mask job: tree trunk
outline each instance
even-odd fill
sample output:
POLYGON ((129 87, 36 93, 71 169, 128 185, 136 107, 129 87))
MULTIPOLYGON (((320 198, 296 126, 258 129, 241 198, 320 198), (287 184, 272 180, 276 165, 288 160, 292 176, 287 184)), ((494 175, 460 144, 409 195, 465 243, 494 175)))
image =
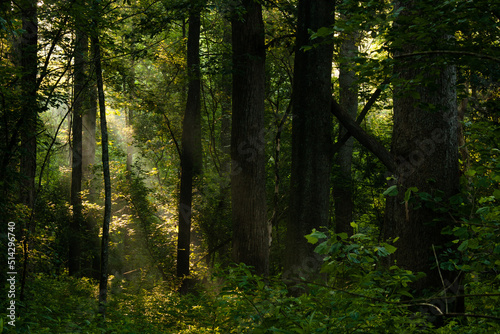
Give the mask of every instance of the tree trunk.
POLYGON ((33 209, 34 203, 35 182, 36 168, 36 157, 37 141, 36 137, 38 116, 37 93, 36 89, 37 85, 37 41, 38 33, 37 10, 37 2, 32 0, 26 0, 21 2, 22 28, 24 31, 21 37, 19 48, 20 53, 21 77, 21 88, 23 93, 22 100, 22 112, 23 123, 21 134, 21 164, 20 169, 22 177, 25 178, 21 188, 21 203, 25 204, 28 208, 33 209))
POLYGON ((329 217, 332 134, 332 116, 329 112, 331 104, 331 78, 333 47, 333 41, 326 39, 313 41, 319 45, 306 51, 301 47, 313 44, 309 37, 310 30, 315 31, 322 27, 330 27, 334 21, 334 2, 329 0, 311 1, 300 0, 298 6, 298 21, 292 104, 292 165, 290 186, 291 190, 289 216, 287 226, 284 277, 300 275, 305 276, 318 269, 319 263, 313 252, 313 246, 308 244, 304 236, 310 233, 312 229, 328 225, 329 217))
POLYGON ((101 261, 99 287, 99 313, 105 318, 107 295, 108 268, 109 248, 109 231, 111 216, 111 185, 109 163, 108 135, 107 128, 105 102, 102 73, 98 21, 100 17, 98 4, 94 2, 93 6, 95 11, 93 20, 94 30, 92 34, 91 42, 94 50, 93 49, 98 92, 98 99, 100 114, 102 156, 104 183, 104 215, 102 231, 101 248, 101 261))
POLYGON ((85 64, 88 52, 88 39, 84 32, 79 29, 76 32, 74 72, 74 98, 73 102, 72 141, 72 167, 71 190, 71 203, 73 207, 73 216, 70 222, 68 240, 70 240, 69 245, 69 256, 68 267, 70 276, 76 276, 80 275, 81 268, 82 248, 82 229, 84 225, 82 210, 82 196, 81 198, 83 169, 82 166, 82 117, 85 107, 87 79, 85 64))
MULTIPOLYGON (((214 266, 217 253, 222 263, 227 263, 231 258, 230 247, 226 247, 231 239, 232 232, 230 228, 231 220, 231 189, 230 185, 231 165, 231 113, 232 105, 231 101, 232 89, 232 80, 230 72, 223 70, 217 86, 221 93, 220 103, 221 107, 220 148, 221 146, 220 165, 220 177, 217 212, 218 211, 218 219, 214 221, 214 227, 211 234, 212 237, 208 240, 209 252, 217 248, 217 252, 213 251, 209 256, 209 260, 211 260, 214 266)), ((231 44, 231 23, 226 19, 222 21, 223 27, 223 43, 229 47, 231 44)), ((223 56, 226 62, 230 64, 231 58, 229 49, 223 56)))
MULTIPOLYGON (((97 88, 91 78, 89 77, 87 91, 88 97, 88 108, 86 108, 82 117, 82 161, 83 179, 85 187, 88 191, 88 201, 92 203, 96 202, 98 195, 92 169, 95 163, 96 141, 97 94, 97 88)), ((84 220, 85 225, 84 228, 85 232, 84 241, 85 273, 86 276, 98 279, 100 268, 100 255, 99 224, 92 214, 86 216, 84 220)))
POLYGON ((269 269, 269 233, 267 221, 265 177, 265 154, 264 113, 265 83, 265 63, 264 30, 261 5, 253 0, 240 0, 238 11, 233 12, 232 21, 233 77, 233 90, 231 145, 232 171, 231 180, 233 235, 233 260, 238 263, 242 262, 248 265, 253 266, 258 274, 268 275, 269 269))
MULTIPOLYGON (((333 185, 334 190, 335 210, 335 232, 340 233, 344 232, 351 236, 354 230, 350 224, 353 219, 353 188, 351 170, 354 141, 351 137, 339 150, 336 160, 338 166, 333 185)), ((356 81, 356 74, 351 68, 350 61, 356 54, 358 50, 356 44, 358 36, 357 32, 351 32, 345 36, 341 46, 340 53, 341 60, 339 77, 340 93, 339 101, 341 105, 350 117, 356 118, 358 107, 358 91, 356 81)), ((348 132, 342 125, 339 134, 339 140, 348 132)))
MULTIPOLYGON (((87 200, 92 203, 96 203, 98 196, 97 187, 92 169, 95 163, 96 145, 97 102, 97 88, 95 82, 95 71, 91 61, 87 71, 87 80, 85 89, 86 105, 83 112, 82 119, 82 177, 84 184, 82 187, 88 190, 88 195, 87 200)), ((99 278, 100 264, 100 251, 99 228, 99 224, 92 214, 85 217, 84 221, 85 225, 84 247, 85 267, 85 275, 97 279, 99 278)), ((88 53, 86 59, 89 61, 88 53)))
POLYGON ((23 227, 21 238, 23 239, 23 269, 20 298, 23 300, 25 295, 25 285, 28 273, 31 236, 35 228, 34 212, 35 204, 35 181, 36 173, 37 135, 38 112, 37 91, 37 44, 38 32, 37 9, 37 1, 29 0, 25 0, 20 3, 23 34, 22 34, 19 45, 21 74, 21 91, 22 91, 20 136, 21 144, 20 175, 24 178, 21 183, 20 202, 25 205, 31 212, 27 225, 23 227))
POLYGON ((95 164, 96 140, 97 97, 97 91, 95 85, 92 84, 92 80, 88 80, 88 92, 89 106, 84 111, 82 118, 82 132, 83 130, 82 139, 83 143, 82 156, 82 161, 83 177, 89 187, 89 198, 91 201, 95 200, 95 188, 94 190, 91 183, 92 175, 93 177, 91 167, 95 164))
POLYGON ((190 12, 189 17, 189 23, 187 53, 188 93, 185 114, 183 124, 182 143, 181 166, 181 180, 179 202, 179 217, 178 234, 177 257, 177 276, 184 279, 181 288, 181 293, 186 293, 189 289, 189 281, 187 277, 190 273, 190 262, 191 224, 193 179, 201 173, 202 164, 201 145, 201 135, 200 64, 199 48, 200 32, 201 25, 200 16, 200 6, 193 1, 193 7, 190 12))
MULTIPOLYGON (((424 272, 428 276, 418 281, 415 288, 419 290, 443 287, 437 269, 430 269, 436 262, 432 247, 441 248, 447 240, 441 233, 442 228, 448 224, 449 217, 433 211, 424 205, 417 209, 411 201, 405 202, 404 196, 409 187, 417 187, 419 192, 425 192, 441 198, 445 204, 449 197, 457 193, 459 189, 458 134, 456 91, 456 72, 454 67, 433 56, 420 61, 403 59, 396 62, 394 70, 398 78, 403 84, 396 86, 394 93, 394 123, 391 149, 397 164, 395 179, 399 192, 397 196, 388 198, 386 212, 386 234, 390 237, 399 237, 398 249, 394 256, 399 266, 417 272, 424 272)), ((413 15, 419 15, 415 8, 417 2, 405 2, 401 17, 410 22, 413 15)), ((418 51, 418 45, 407 39, 401 49, 396 52, 395 57, 400 53, 410 53, 418 51)), ((396 24, 395 29, 404 33, 409 29, 405 24, 396 24)), ((434 36, 435 46, 444 41, 444 36, 434 36)), ((395 8, 401 8, 401 3, 397 2, 395 8)))

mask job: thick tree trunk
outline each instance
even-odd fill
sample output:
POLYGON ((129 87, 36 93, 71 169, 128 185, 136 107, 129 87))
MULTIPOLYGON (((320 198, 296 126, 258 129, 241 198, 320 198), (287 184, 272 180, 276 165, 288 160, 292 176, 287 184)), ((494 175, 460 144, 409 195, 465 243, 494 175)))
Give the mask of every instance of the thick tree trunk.
POLYGON ((183 124, 182 143, 181 166, 181 180, 179 202, 179 217, 178 234, 177 257, 177 276, 184 279, 181 288, 181 293, 186 293, 189 288, 189 281, 187 277, 190 273, 191 214, 192 215, 193 179, 201 173, 202 164, 201 145, 201 129, 200 64, 199 48, 200 32, 201 25, 200 16, 200 8, 193 1, 193 7, 190 12, 189 19, 187 54, 188 88, 188 93, 186 107, 183 124))
POLYGON ((308 244, 304 236, 310 233, 312 229, 328 226, 329 216, 330 179, 332 160, 332 116, 329 112, 331 104, 331 78, 333 47, 333 42, 328 40, 314 40, 319 45, 306 51, 301 47, 313 44, 309 37, 310 30, 315 31, 322 27, 330 27, 334 21, 334 1, 326 0, 310 1, 300 0, 298 6, 298 21, 292 104, 292 160, 290 205, 286 239, 285 277, 300 275, 305 276, 319 268, 319 262, 313 252, 313 246, 308 244))
POLYGON ((22 100, 22 107, 21 111, 23 120, 21 134, 21 163, 20 168, 21 174, 24 179, 21 189, 21 202, 31 209, 33 209, 34 203, 37 139, 36 139, 38 115, 37 94, 36 88, 37 86, 37 41, 38 33, 37 10, 37 2, 32 0, 26 0, 21 2, 22 27, 24 31, 19 44, 21 73, 21 88, 23 93, 22 100))
POLYGON ((35 228, 34 212, 35 204, 35 189, 37 142, 38 107, 37 96, 37 70, 38 66, 37 57, 37 44, 38 32, 37 9, 37 1, 31 0, 20 1, 22 25, 23 33, 21 37, 19 45, 21 74, 21 87, 22 95, 21 110, 20 133, 21 145, 20 174, 23 179, 21 183, 20 202, 28 207, 31 211, 30 218, 27 223, 23 228, 21 237, 23 240, 23 272, 21 282, 21 290, 20 297, 23 301, 25 294, 25 286, 29 267, 28 263, 29 259, 31 237, 35 228))
MULTIPOLYGON (((333 186, 334 190, 335 210, 335 232, 340 233, 344 232, 350 235, 354 232, 350 224, 353 218, 353 210, 354 206, 353 199, 353 188, 351 172, 352 158, 354 142, 354 138, 349 138, 340 149, 336 158, 337 168, 333 186)), ((351 118, 356 118, 358 107, 358 91, 356 81, 356 75, 350 65, 350 60, 357 54, 357 47, 356 43, 358 34, 354 31, 346 35, 342 43, 340 53, 341 58, 339 78, 340 92, 340 104, 351 118)), ((339 136, 339 141, 347 132, 347 130, 341 126, 339 136)))
POLYGON ((232 171, 231 180, 233 235, 233 260, 237 263, 241 262, 254 267, 257 273, 267 275, 269 271, 269 233, 267 221, 265 177, 265 158, 264 109, 265 87, 265 63, 264 30, 261 5, 253 0, 240 0, 238 11, 233 12, 232 23, 233 65, 233 90, 231 145, 232 171))
MULTIPOLYGON (((456 74, 454 66, 442 62, 437 58, 431 56, 417 63, 414 59, 397 61, 394 71, 403 84, 396 86, 394 93, 394 124, 391 149, 397 164, 395 179, 399 192, 397 196, 388 198, 386 212, 386 234, 390 237, 399 237, 398 248, 395 257, 398 265, 416 272, 425 272, 427 276, 416 283, 417 290, 443 287, 437 268, 430 269, 436 262, 433 251, 433 246, 439 250, 447 240, 440 232, 448 222, 449 217, 435 212, 424 205, 417 209, 411 202, 404 202, 405 193, 409 187, 417 187, 419 192, 425 192, 440 198, 446 203, 449 197, 457 193, 459 189, 458 134, 456 91, 456 74)), ((405 3, 401 16, 418 15, 414 10, 415 3, 405 3)), ((407 53, 418 51, 418 45, 414 45, 412 41, 408 41, 398 52, 407 53)), ((396 29, 404 32, 409 27, 397 24, 396 29)), ((436 44, 444 40, 444 36, 434 36, 436 44)), ((396 8, 401 8, 401 3, 396 3, 396 8)))

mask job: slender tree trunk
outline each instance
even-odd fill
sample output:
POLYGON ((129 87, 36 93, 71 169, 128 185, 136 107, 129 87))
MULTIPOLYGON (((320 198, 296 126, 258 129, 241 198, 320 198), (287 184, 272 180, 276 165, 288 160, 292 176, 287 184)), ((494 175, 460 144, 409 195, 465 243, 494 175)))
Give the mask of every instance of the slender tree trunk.
MULTIPOLYGON (((88 105, 82 117, 82 128, 83 132, 82 137, 82 163, 84 187, 88 190, 88 201, 95 203, 97 199, 97 195, 96 186, 92 169, 95 163, 96 141, 97 94, 97 88, 95 85, 95 76, 91 73, 94 71, 89 71, 88 92, 88 105)), ((85 244, 84 249, 86 261, 85 267, 87 276, 98 279, 100 268, 100 253, 99 224, 93 215, 87 215, 84 220, 85 226, 84 225, 85 236, 84 240, 85 244)))
MULTIPOLYGON (((218 83, 218 88, 221 93, 220 103, 221 109, 220 145, 221 149, 220 162, 220 177, 217 212, 218 211, 218 219, 214 221, 214 225, 208 245, 209 251, 217 249, 208 255, 208 260, 212 260, 212 265, 214 264, 217 253, 222 263, 226 263, 231 260, 230 247, 224 247, 222 246, 230 244, 232 230, 227 228, 231 222, 231 189, 230 185, 231 165, 231 111, 232 105, 231 101, 232 89, 232 81, 230 72, 223 71, 218 83)), ((223 20, 223 43, 229 47, 231 44, 231 28, 229 20, 223 20)), ((230 62, 230 51, 223 55, 225 61, 230 62)))
POLYGON ((233 232, 233 260, 238 263, 242 262, 255 268, 257 273, 267 275, 269 271, 269 233, 267 221, 265 177, 265 158, 264 109, 265 87, 265 63, 264 30, 261 5, 257 2, 252 0, 240 0, 239 9, 233 13, 232 22, 233 74, 233 90, 231 149, 232 166, 231 185, 233 232))
MULTIPOLYGON (((102 228, 101 255, 101 262, 99 286, 99 312, 104 318, 106 312, 107 292, 108 270, 109 246, 109 231, 111 216, 111 185, 109 163, 108 135, 107 128, 105 102, 102 73, 98 23, 99 19, 93 18, 94 29, 91 42, 93 47, 94 58, 98 92, 98 101, 100 114, 102 151, 102 157, 104 181, 104 194, 105 198, 103 227, 102 228)), ((95 17, 100 17, 97 3, 94 3, 95 17)))
POLYGON ((92 79, 89 78, 88 85, 88 92, 89 106, 84 111, 82 118, 82 132, 83 130, 82 139, 82 160, 83 178, 88 185, 89 189, 89 199, 94 202, 95 198, 95 190, 91 183, 92 175, 93 177, 92 167, 95 163, 96 141, 97 97, 97 90, 92 79))
MULTIPOLYGON (((405 202, 404 197, 409 187, 417 187, 419 192, 425 192, 441 198, 446 204, 449 197, 457 193, 459 189, 458 132, 456 92, 456 72, 454 66, 447 64, 438 58, 431 56, 420 61, 402 59, 397 61, 394 70, 399 79, 406 84, 396 86, 394 93, 394 124, 391 149, 397 163, 395 179, 399 192, 397 196, 388 198, 386 212, 386 232, 389 237, 399 237, 398 249, 394 256, 399 266, 417 272, 424 272, 427 276, 416 283, 415 287, 418 291, 442 287, 442 283, 438 270, 432 267, 436 262, 433 251, 434 246, 438 252, 447 240, 441 233, 442 228, 449 223, 449 217, 431 210, 423 203, 417 208, 413 200, 405 202)), ((419 15, 417 8, 418 1, 400 3, 396 2, 395 9, 405 7, 400 16, 410 22, 411 18, 419 15)), ((417 51, 419 46, 408 40, 397 53, 409 53, 417 51)), ((396 31, 406 32, 408 28, 403 22, 395 25, 396 31)), ((436 45, 445 41, 444 36, 434 36, 436 45)))
POLYGON ((82 242, 82 229, 84 225, 82 210, 82 199, 81 195, 83 170, 82 165, 82 116, 86 105, 85 100, 87 99, 86 92, 87 80, 85 63, 87 59, 88 49, 88 39, 83 31, 77 29, 76 34, 74 76, 74 99, 73 104, 72 139, 72 167, 71 190, 71 203, 73 207, 73 215, 69 229, 69 260, 68 267, 70 276, 77 276, 81 274, 82 242))
MULTIPOLYGON (((353 210, 354 206, 353 199, 353 188, 351 172, 352 158, 354 142, 354 138, 351 137, 340 149, 336 158, 337 168, 333 186, 334 190, 335 210, 335 229, 336 233, 346 232, 349 236, 353 233, 353 229, 350 224, 353 219, 353 210)), ((345 36, 341 46, 340 53, 341 60, 339 77, 340 93, 339 102, 349 116, 355 119, 357 114, 358 106, 358 91, 356 81, 356 75, 350 64, 350 60, 357 54, 357 32, 351 32, 345 36)), ((339 140, 348 132, 342 125, 339 134, 339 140)))
POLYGON ((329 112, 331 104, 331 78, 333 47, 333 42, 328 40, 315 40, 314 42, 309 39, 310 31, 316 31, 320 28, 332 26, 334 19, 334 1, 326 0, 311 1, 299 0, 298 9, 298 21, 292 104, 292 160, 289 219, 287 225, 284 278, 299 275, 306 276, 319 268, 319 262, 314 254, 312 245, 308 244, 304 236, 314 228, 318 229, 323 226, 328 226, 329 218, 330 179, 332 160, 331 152, 332 146, 332 116, 329 112), (318 46, 306 51, 302 47, 318 42, 318 46))
POLYGON ((186 293, 189 289, 189 281, 187 277, 190 273, 190 262, 191 224, 193 179, 201 173, 202 164, 201 147, 201 116, 200 112, 201 108, 200 91, 200 68, 199 45, 201 24, 200 17, 200 8, 196 1, 192 2, 193 7, 190 12, 189 17, 189 23, 187 53, 188 85, 188 92, 186 108, 183 124, 181 164, 181 178, 179 208, 178 242, 177 251, 177 276, 184 279, 181 288, 181 293, 186 293))

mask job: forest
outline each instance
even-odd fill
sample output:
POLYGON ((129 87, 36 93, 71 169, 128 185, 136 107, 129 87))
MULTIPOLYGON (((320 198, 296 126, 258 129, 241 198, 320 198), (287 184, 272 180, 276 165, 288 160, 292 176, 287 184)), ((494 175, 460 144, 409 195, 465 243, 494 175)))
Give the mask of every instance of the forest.
POLYGON ((500 1, 483 0, 0 0, 0 333, 500 333, 500 1))

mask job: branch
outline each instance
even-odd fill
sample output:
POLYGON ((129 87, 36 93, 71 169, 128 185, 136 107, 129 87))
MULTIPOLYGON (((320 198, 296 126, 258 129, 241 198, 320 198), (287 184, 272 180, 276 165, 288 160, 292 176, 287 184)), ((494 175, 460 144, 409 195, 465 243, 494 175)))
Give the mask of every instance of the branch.
POLYGON ((166 121, 166 126, 167 124, 168 129, 176 147, 176 149, 179 155, 179 157, 182 157, 182 152, 174 134, 171 128, 170 120, 169 119, 165 112, 164 113, 162 109, 162 114, 164 117, 166 121))
POLYGON ((488 55, 472 52, 464 51, 442 50, 436 50, 434 51, 425 51, 406 54, 396 55, 395 54, 394 58, 403 58, 419 56, 426 55, 432 55, 447 54, 456 55, 473 56, 479 58, 487 59, 496 62, 500 63, 500 58, 498 58, 488 55))
MULTIPOLYGON (((356 119, 356 123, 359 124, 363 121, 366 115, 381 94, 383 90, 383 86, 390 82, 389 78, 383 81, 373 93, 356 119)), ((332 149, 333 154, 337 153, 340 149, 349 139, 352 135, 349 131, 340 139, 335 143, 332 149)))
MULTIPOLYGON (((52 55, 57 45, 57 44, 64 34, 64 30, 69 19, 69 15, 67 15, 52 41, 50 48, 46 56, 45 61, 43 66, 40 70, 40 75, 37 81, 36 86, 36 90, 38 90, 41 84, 45 77, 49 73, 48 69, 52 55)), ((72 0, 69 4, 67 11, 71 10, 76 0, 72 0)), ((72 63, 69 60, 68 63, 72 63)))
POLYGON ((382 163, 387 167, 390 172, 395 172, 397 165, 394 158, 390 152, 379 142, 364 131, 356 121, 351 118, 332 97, 331 102, 331 113, 337 117, 342 124, 352 136, 356 138, 359 142, 379 158, 382 163))
POLYGON ((287 34, 285 35, 276 37, 270 41, 265 45, 265 48, 266 50, 270 48, 271 47, 275 46, 278 42, 284 39, 290 38, 294 38, 295 36, 295 34, 287 34))

